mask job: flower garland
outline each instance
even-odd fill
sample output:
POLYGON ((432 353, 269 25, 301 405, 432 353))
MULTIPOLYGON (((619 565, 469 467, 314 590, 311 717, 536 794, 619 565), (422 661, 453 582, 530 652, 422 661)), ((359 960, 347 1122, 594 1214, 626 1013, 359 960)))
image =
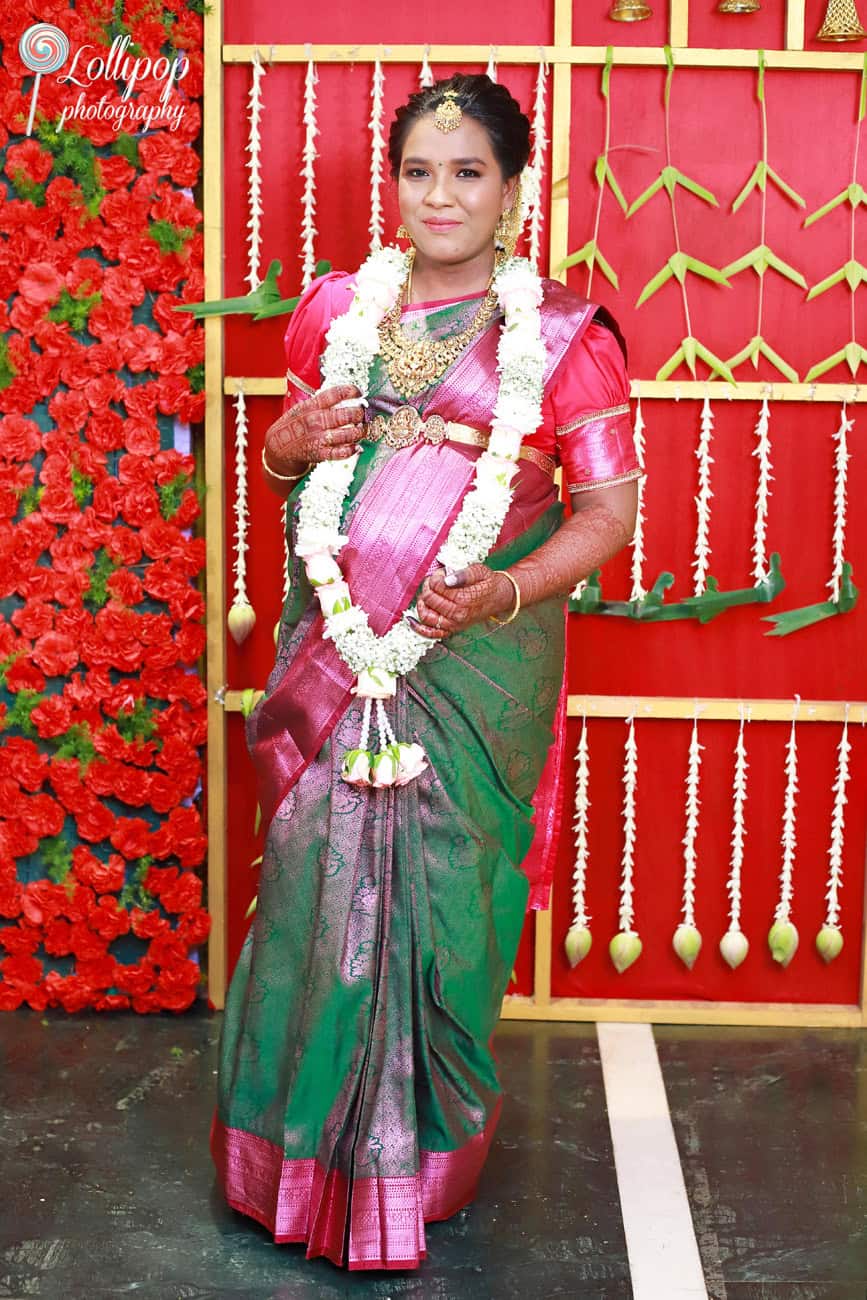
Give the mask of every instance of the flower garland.
POLYGON ((589 797, 589 755, 586 712, 585 713, 576 756, 577 767, 574 828, 575 832, 576 855, 573 876, 573 921, 565 940, 565 951, 571 966, 576 966, 589 952, 592 942, 589 926, 590 918, 586 910, 586 879, 589 856, 588 831, 590 802, 589 797))
POLYGON ((262 190, 260 122, 262 107, 262 82, 264 71, 258 49, 254 50, 252 62, 252 80, 248 102, 248 114, 249 132, 246 151, 249 155, 247 166, 249 174, 248 183, 248 269, 247 280, 251 292, 256 289, 261 280, 260 258, 261 250, 261 221, 263 213, 261 198, 262 190))
MULTIPOLYGON (((420 635, 402 618, 382 637, 372 633, 365 610, 355 605, 336 558, 347 539, 339 532, 342 514, 359 454, 345 459, 318 463, 310 475, 300 497, 296 548, 319 600, 325 620, 324 638, 332 639, 340 657, 357 677, 356 694, 366 700, 361 744, 346 755, 343 776, 352 783, 386 785, 412 780, 425 767, 421 746, 398 743, 388 724, 380 702, 395 695, 397 676, 412 672, 433 643, 420 635), (380 747, 375 755, 366 748, 373 700, 377 700, 380 747)), ((477 459, 473 481, 437 558, 446 569, 456 571, 485 559, 497 541, 510 505, 522 439, 540 425, 545 352, 540 326, 541 280, 525 258, 504 259, 492 282, 506 320, 498 342, 497 365, 500 379, 488 448, 477 459)), ((351 384, 367 393, 369 368, 379 350, 378 323, 398 299, 409 271, 408 255, 390 245, 371 253, 358 272, 356 291, 348 311, 331 322, 322 359, 323 387, 351 384)))
POLYGON ((705 590, 711 551, 709 539, 711 487, 711 466, 714 462, 710 452, 714 419, 709 397, 705 396, 702 406, 699 443, 695 453, 698 462, 699 490, 696 498, 697 520, 693 568, 695 573, 694 596, 701 596, 705 590))
POLYGON ((816 938, 816 948, 826 963, 837 957, 843 946, 843 937, 840 927, 840 913, 839 892, 842 885, 842 871, 844 840, 845 806, 847 802, 846 787, 850 776, 849 763, 851 744, 848 738, 848 722, 849 706, 847 702, 845 709, 843 728, 838 746, 836 775, 833 787, 834 799, 828 855, 830 864, 825 897, 828 905, 824 924, 816 938))
POLYGON ((832 602, 839 602, 841 593, 845 552, 845 539, 847 504, 847 486, 848 464, 850 457, 847 442, 847 435, 854 426, 854 419, 847 419, 846 402, 842 403, 840 424, 834 436, 835 448, 835 474, 832 576, 827 585, 831 592, 832 602))
POLYGON ((629 600, 640 601, 648 594, 643 582, 643 567, 645 559, 644 544, 646 516, 645 518, 646 462, 645 423, 643 417, 640 392, 637 401, 634 429, 634 441, 637 461, 642 474, 638 481, 638 497, 635 527, 632 541, 631 574, 632 585, 629 600))
POLYGON ((304 189, 302 201, 303 216, 301 230, 302 288, 306 289, 314 278, 316 262, 314 244, 317 229, 314 221, 316 208, 314 163, 317 156, 315 138, 318 133, 316 114, 316 98, 315 87, 318 82, 318 76, 313 59, 309 56, 305 79, 303 118, 305 133, 302 174, 304 179, 304 189))
POLYGON ((373 252, 381 248, 384 225, 382 202, 383 167, 386 144, 383 128, 384 107, 383 103, 384 79, 381 60, 377 57, 374 67, 371 95, 372 104, 369 125, 371 132, 371 166, 370 173, 371 187, 369 233, 371 237, 370 247, 373 252))
POLYGON ((620 932, 611 939, 609 947, 610 956, 618 972, 622 973, 637 960, 642 950, 642 942, 638 934, 633 930, 634 914, 634 855, 637 836, 636 819, 636 799, 638 775, 638 755, 635 734, 634 715, 627 720, 628 730, 624 753, 623 781, 624 795, 623 809, 624 833, 621 867, 621 898, 619 912, 620 932))
POLYGON ((701 752, 704 747, 699 743, 697 717, 694 717, 689 749, 688 770, 686 782, 686 828, 683 840, 684 855, 683 921, 677 928, 673 940, 674 950, 688 968, 692 969, 700 951, 702 938, 695 924, 695 883, 697 860, 695 847, 699 822, 700 801, 699 797, 701 752))
POLYGON ((770 484, 773 479, 771 460, 771 446, 769 434, 770 412, 768 398, 764 397, 755 429, 756 445, 751 455, 758 457, 759 467, 755 506, 754 538, 752 551, 753 565, 753 577, 757 583, 765 582, 769 573, 767 549, 767 525, 770 484))
POLYGON ((781 840, 783 851, 780 879, 780 896, 775 912, 775 919, 768 936, 768 942, 774 960, 786 967, 792 959, 798 947, 799 937, 797 929, 791 919, 791 907, 793 896, 793 871, 797 843, 796 834, 796 804, 798 789, 796 726, 797 715, 800 704, 800 697, 796 696, 789 740, 787 744, 785 764, 786 778, 781 840))
POLYGON ((540 59, 537 77, 533 124, 533 156, 527 172, 532 179, 533 202, 530 215, 529 236, 529 257, 533 267, 538 267, 541 253, 541 238, 543 215, 543 206, 541 202, 541 191, 547 142, 546 129, 546 109, 548 65, 540 59))
POLYGON ((747 775, 748 765, 744 737, 745 716, 742 704, 740 722, 735 748, 735 760, 733 780, 733 806, 730 869, 727 885, 730 903, 729 928, 720 941, 720 953, 733 970, 745 960, 749 949, 749 943, 740 926, 741 903, 741 877, 744 858, 744 845, 746 833, 744 813, 747 795, 747 775))
POLYGON ((236 396, 235 452, 236 491, 234 508, 235 518, 235 549, 236 553, 233 569, 235 576, 235 591, 231 608, 227 617, 228 628, 236 644, 242 644, 254 627, 256 619, 255 612, 250 604, 246 586, 246 553, 249 548, 247 538, 249 519, 247 499, 248 493, 247 469, 248 429, 246 410, 246 396, 240 380, 236 396))

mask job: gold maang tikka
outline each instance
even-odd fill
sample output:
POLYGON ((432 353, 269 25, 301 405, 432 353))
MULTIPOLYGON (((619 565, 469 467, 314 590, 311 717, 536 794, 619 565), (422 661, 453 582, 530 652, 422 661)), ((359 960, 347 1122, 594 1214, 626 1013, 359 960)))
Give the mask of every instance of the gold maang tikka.
POLYGON ((437 107, 434 114, 434 122, 437 128, 446 133, 457 129, 461 124, 463 115, 460 106, 456 101, 458 93, 455 89, 449 89, 444 94, 444 98, 437 107))

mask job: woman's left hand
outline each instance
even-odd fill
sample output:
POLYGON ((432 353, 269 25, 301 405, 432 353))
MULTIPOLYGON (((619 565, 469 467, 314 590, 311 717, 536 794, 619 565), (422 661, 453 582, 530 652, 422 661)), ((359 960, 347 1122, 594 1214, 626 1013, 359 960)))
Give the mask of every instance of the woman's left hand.
POLYGON ((425 579, 416 604, 419 619, 413 626, 419 634, 433 640, 439 640, 493 615, 504 618, 513 607, 515 593, 511 582, 501 573, 480 563, 471 565, 453 575, 454 586, 445 585, 446 570, 439 569, 425 579))

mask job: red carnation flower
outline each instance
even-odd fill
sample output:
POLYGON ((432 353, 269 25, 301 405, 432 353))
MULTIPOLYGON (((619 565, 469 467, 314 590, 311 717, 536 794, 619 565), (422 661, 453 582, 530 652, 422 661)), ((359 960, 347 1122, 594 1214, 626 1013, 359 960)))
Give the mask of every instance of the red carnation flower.
MULTIPOLYGON (((86 435, 91 445, 103 452, 119 451, 125 444, 126 435, 123 418, 115 411, 107 408, 94 411, 87 422, 86 435)), ((116 480, 111 479, 112 489, 120 488, 116 480)))
POLYGON ((130 921, 128 913, 122 908, 114 895, 109 894, 100 896, 97 906, 88 918, 88 925, 107 940, 112 941, 121 935, 128 933, 130 928, 130 921))
POLYGON ((70 638, 62 633, 53 631, 45 633, 36 640, 33 649, 33 659, 48 676, 56 676, 67 675, 79 661, 78 651, 70 638))
POLYGON ((54 160, 50 153, 42 149, 36 139, 30 138, 20 144, 9 146, 6 152, 4 170, 11 179, 15 178, 16 171, 22 173, 29 181, 40 184, 46 181, 52 170, 54 160))
POLYGON ((178 936, 190 947, 201 944, 208 936, 211 930, 211 918, 208 912, 200 908, 181 914, 178 922, 177 931, 178 936))
POLYGON ((99 171, 100 182, 105 189, 114 190, 127 185, 135 178, 136 171, 126 159, 118 155, 107 158, 97 158, 97 164, 99 171))
POLYGON ((105 989, 111 987, 114 983, 118 963, 112 955, 105 953, 104 955, 79 960, 76 965, 76 973, 90 989, 105 989))
POLYGON ((48 771, 48 759, 31 740, 18 736, 11 735, 4 738, 0 753, 0 771, 11 777, 27 790, 36 791, 40 788, 48 771))
POLYGON ((112 846, 120 852, 128 860, 145 856, 149 851, 150 829, 147 822, 140 818, 118 818, 115 823, 111 835, 112 846))
POLYGON ((24 1000, 24 994, 22 990, 17 987, 0 980, 0 1012, 11 1011, 18 1009, 24 1000))
POLYGON ((32 421, 16 414, 10 414, 0 417, 0 458, 13 461, 30 461, 39 449, 41 442, 41 435, 38 426, 32 421))
POLYGON ((42 932, 40 928, 33 928, 26 924, 7 926, 0 930, 0 944, 9 954, 32 954, 39 946, 42 939, 42 932))
POLYGON ((42 963, 36 958, 27 954, 15 954, 0 960, 0 971, 7 983, 20 985, 33 984, 42 979, 43 973, 42 963))
POLYGON ((162 934, 170 931, 169 921, 159 913, 157 908, 146 912, 138 908, 133 908, 130 914, 131 929, 135 937, 153 939, 162 934))
POLYGON ((128 419, 124 424, 124 443, 128 451, 135 454, 145 456, 152 456, 159 450, 160 440, 159 428, 154 420, 128 419))
POLYGON ((146 960, 138 964, 119 965, 115 977, 115 987, 130 994, 141 995, 151 988, 156 974, 155 968, 146 960))
POLYGON ((6 674, 6 686, 11 691, 30 690, 40 692, 45 690, 45 676, 26 657, 22 656, 11 665, 6 674))
POLYGON ((103 957, 107 952, 108 942, 91 929, 84 919, 74 921, 71 928, 71 948, 77 958, 82 959, 103 957))
POLYGON ((130 1008, 130 999, 122 994, 107 994, 96 999, 92 1004, 94 1009, 98 1011, 110 1011, 130 1008))
POLYGON ((84 839, 95 843, 109 837, 115 828, 117 819, 99 800, 92 796, 85 800, 83 808, 75 811, 75 820, 79 835, 84 839))
POLYGON ((71 953, 71 942, 72 928, 70 923, 65 919, 55 918, 45 926, 43 943, 46 953, 53 956, 65 956, 71 953))
POLYGON ((64 734, 70 727, 70 708, 68 703, 61 695, 52 695, 39 703, 31 712, 31 719, 35 726, 39 735, 43 739, 64 734))
POLYGON ((18 278, 17 289, 24 300, 34 306, 43 307, 53 304, 59 298, 63 285, 63 279, 52 264, 44 262, 32 262, 18 278))
POLYGON ((84 845, 76 845, 72 855, 74 872, 78 880, 101 894, 119 890, 123 887, 125 876, 125 862, 119 855, 111 854, 107 863, 97 859, 84 845))
POLYGON ((199 908, 201 904, 202 888, 202 880, 192 872, 187 871, 182 873, 175 883, 162 890, 160 896, 161 903, 166 911, 180 913, 194 910, 199 908))

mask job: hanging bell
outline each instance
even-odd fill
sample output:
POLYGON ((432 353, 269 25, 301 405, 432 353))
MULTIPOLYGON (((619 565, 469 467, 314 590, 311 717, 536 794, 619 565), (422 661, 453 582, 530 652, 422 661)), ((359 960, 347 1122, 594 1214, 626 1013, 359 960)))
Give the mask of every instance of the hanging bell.
POLYGON ((854 0, 829 0, 823 24, 815 39, 832 42, 855 41, 864 39, 867 35, 859 19, 854 0))
POLYGON ((615 0, 609 13, 609 18, 617 21, 630 22, 641 21, 651 17, 653 12, 650 6, 638 0, 615 0))
POLYGON ((727 14, 744 14, 758 11, 762 7, 758 0, 720 0, 718 7, 719 12, 727 14))

